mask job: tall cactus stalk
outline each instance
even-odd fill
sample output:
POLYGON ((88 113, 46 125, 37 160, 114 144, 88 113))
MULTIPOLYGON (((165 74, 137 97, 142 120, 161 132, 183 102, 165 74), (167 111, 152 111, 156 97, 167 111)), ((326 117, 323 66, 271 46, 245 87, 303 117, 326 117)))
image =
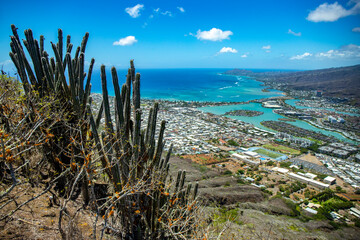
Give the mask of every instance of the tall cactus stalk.
POLYGON ((169 177, 169 162, 172 146, 163 160, 165 121, 161 122, 158 136, 156 140, 157 113, 160 105, 156 102, 149 112, 147 129, 141 131, 142 110, 140 108, 140 74, 135 74, 134 62, 131 60, 126 81, 120 92, 116 68, 111 69, 115 93, 114 105, 115 109, 115 118, 112 118, 110 111, 110 103, 107 88, 107 82, 105 66, 101 65, 101 74, 103 98, 103 107, 105 115, 105 130, 100 138, 93 115, 90 116, 94 138, 100 154, 105 154, 104 158, 108 160, 111 168, 110 178, 114 189, 114 199, 117 197, 122 200, 114 200, 108 207, 103 205, 105 212, 104 219, 113 216, 113 220, 105 224, 111 229, 121 229, 121 239, 176 239, 168 228, 175 232, 180 231, 180 222, 184 223, 182 231, 191 233, 191 215, 194 210, 193 206, 196 204, 197 184, 192 195, 191 193, 192 185, 185 186, 185 171, 179 171, 177 179, 173 182, 169 177), (116 217, 110 210, 110 206, 116 206, 116 217), (119 194, 127 192, 124 196, 119 198, 119 194), (142 185, 141 189, 130 190, 142 185), (132 100, 130 92, 132 88, 132 100))
MULTIPOLYGON (((146 130, 141 130, 142 111, 140 107, 140 74, 135 74, 134 60, 131 60, 125 84, 120 88, 117 72, 115 68, 110 69, 115 92, 115 116, 111 116, 105 67, 101 65, 102 103, 96 119, 92 114, 90 93, 91 89, 90 83, 94 62, 92 58, 87 75, 85 71, 85 48, 90 34, 86 33, 81 44, 76 50, 74 57, 71 56, 72 45, 70 35, 66 39, 65 53, 62 30, 58 29, 58 43, 50 43, 55 57, 50 57, 44 49, 44 36, 40 36, 40 43, 34 38, 31 29, 25 31, 24 49, 22 46, 16 27, 12 24, 11 50, 9 54, 17 69, 28 101, 42 102, 46 99, 55 99, 53 108, 64 112, 63 118, 55 122, 45 116, 43 128, 47 133, 57 137, 42 145, 43 154, 55 172, 68 174, 58 178, 57 187, 60 192, 67 189, 67 183, 72 185, 66 203, 71 198, 76 186, 81 186, 85 205, 90 201, 103 215, 104 222, 103 229, 109 228, 122 239, 168 239, 187 238, 192 233, 194 226, 194 216, 198 187, 196 183, 192 194, 192 185, 185 186, 185 171, 179 171, 175 182, 169 175, 171 147, 165 158, 162 158, 165 144, 164 137, 166 122, 157 123, 158 103, 154 103, 150 110, 146 130), (103 171, 108 177, 98 177, 108 180, 112 195, 108 201, 97 208, 93 185, 95 170, 103 171), (94 164, 89 156, 96 153, 99 158, 101 167, 94 164), (105 130, 99 133, 98 129, 103 115, 105 116, 105 130), (25 47, 32 61, 27 60, 24 50, 25 47), (157 124, 161 126, 157 137, 156 135, 157 124), (95 148, 90 147, 95 143, 95 148)), ((59 221, 59 229, 62 235, 61 220, 60 216, 59 221)), ((59 215, 65 210, 65 204, 59 215)), ((44 130, 39 128, 39 135, 44 130)))
MULTIPOLYGON (((61 29, 58 30, 58 44, 50 43, 55 57, 49 58, 49 54, 45 51, 44 36, 40 35, 40 44, 33 36, 32 29, 24 30, 25 38, 23 42, 25 49, 22 45, 15 25, 10 25, 14 36, 11 36, 11 51, 9 54, 16 67, 23 85, 27 98, 28 102, 40 103, 44 101, 53 99, 54 103, 51 107, 57 111, 61 111, 65 114, 62 119, 51 125, 52 119, 46 119, 43 127, 48 133, 58 137, 48 142, 42 147, 47 160, 56 172, 60 173, 72 163, 77 164, 83 163, 83 159, 79 156, 84 155, 81 150, 86 148, 86 134, 90 127, 87 123, 89 119, 86 109, 89 99, 91 86, 90 81, 94 63, 94 59, 92 59, 87 76, 86 85, 84 90, 84 81, 86 76, 85 69, 85 49, 89 34, 86 33, 79 48, 79 54, 73 59, 71 59, 72 42, 70 44, 70 36, 67 36, 66 44, 64 53, 63 38, 63 34, 61 29), (67 155, 65 151, 73 151, 75 158, 67 155), (25 48, 26 49, 32 61, 26 59, 25 48), (80 131, 74 131, 69 130, 69 126, 80 131), (75 139, 77 144, 72 144, 75 139), (73 60, 77 63, 75 66, 73 60)), ((58 181, 57 188, 63 192, 70 178, 69 176, 65 176, 58 181)), ((35 112, 31 112, 30 116, 35 116, 35 112)), ((40 133, 43 131, 39 128, 40 133)), ((84 199, 88 199, 87 195, 84 199)))

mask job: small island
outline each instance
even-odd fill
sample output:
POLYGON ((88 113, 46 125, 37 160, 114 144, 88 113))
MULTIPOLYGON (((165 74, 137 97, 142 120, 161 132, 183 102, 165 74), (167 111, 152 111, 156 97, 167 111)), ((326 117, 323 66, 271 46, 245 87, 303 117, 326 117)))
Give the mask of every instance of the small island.
POLYGON ((296 122, 296 120, 287 118, 280 118, 278 120, 280 121, 284 121, 287 122, 285 121, 290 122, 296 122))
POLYGON ((259 116, 263 114, 264 113, 260 111, 250 110, 233 110, 228 112, 227 112, 223 115, 238 116, 243 116, 250 117, 259 116))

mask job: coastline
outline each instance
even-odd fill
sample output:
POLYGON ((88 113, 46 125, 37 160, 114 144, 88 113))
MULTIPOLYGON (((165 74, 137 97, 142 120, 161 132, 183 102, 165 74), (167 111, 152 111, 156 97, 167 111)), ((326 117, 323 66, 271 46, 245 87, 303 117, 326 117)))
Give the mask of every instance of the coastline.
MULTIPOLYGON (((179 107, 185 107, 196 108, 202 111, 204 111, 200 108, 207 107, 219 107, 233 105, 245 105, 253 103, 261 103, 267 101, 281 100, 282 101, 296 98, 289 96, 287 92, 281 91, 273 88, 269 88, 269 86, 264 86, 264 81, 255 77, 227 74, 221 73, 211 73, 221 76, 226 76, 237 79, 241 81, 241 78, 244 78, 261 83, 261 86, 257 85, 256 90, 263 92, 264 89, 268 89, 278 91, 275 93, 281 96, 265 96, 257 95, 257 97, 246 101, 216 101, 206 100, 202 101, 196 100, 182 100, 161 98, 143 97, 142 98, 145 102, 147 101, 151 102, 156 101, 165 105, 170 105, 175 106, 174 103, 179 107), (260 90, 260 86, 262 87, 260 90)), ((344 138, 354 142, 354 139, 346 135, 342 132, 331 129, 327 129, 320 126, 317 126, 307 121, 301 121, 307 124, 320 130, 328 131, 334 133, 338 134, 344 138)), ((216 88, 219 89, 224 89, 228 88, 227 85, 226 87, 216 88)), ((243 87, 246 88, 246 80, 243 87)), ((231 84, 235 84, 238 86, 235 81, 231 84)), ((251 124, 251 121, 244 121, 251 124)), ((268 120, 265 116, 263 120, 268 120)), ((256 97, 256 91, 254 95, 256 97)), ((230 119, 236 119, 235 117, 230 119)), ((219 114, 214 113, 218 116, 219 114)), ((279 115, 283 117, 283 115, 279 115)))

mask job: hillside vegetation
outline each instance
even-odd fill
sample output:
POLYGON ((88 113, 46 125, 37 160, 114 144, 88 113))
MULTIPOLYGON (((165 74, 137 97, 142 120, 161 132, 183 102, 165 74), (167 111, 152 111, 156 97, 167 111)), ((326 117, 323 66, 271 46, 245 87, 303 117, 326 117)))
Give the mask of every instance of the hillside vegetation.
MULTIPOLYGON (((105 66, 101 65, 102 97, 102 107, 96 115, 92 114, 90 93, 91 85, 91 76, 95 60, 92 59, 87 73, 85 73, 85 51, 89 33, 85 34, 81 44, 72 56, 71 36, 67 37, 64 45, 62 29, 58 30, 58 44, 51 43, 54 56, 49 58, 49 54, 44 50, 44 36, 40 36, 40 41, 34 39, 31 29, 25 30, 25 39, 22 46, 16 27, 12 24, 11 49, 10 56, 15 65, 22 84, 2 74, 0 81, 0 138, 1 142, 0 171, 1 182, 0 189, 0 220, 3 229, 10 227, 15 221, 34 222, 35 218, 23 211, 29 208, 37 213, 48 207, 57 206, 57 210, 49 213, 52 218, 51 223, 38 219, 40 225, 55 231, 54 239, 103 238, 105 234, 115 239, 184 239, 202 236, 196 218, 201 210, 197 200, 198 184, 185 184, 186 172, 179 170, 174 177, 169 175, 169 161, 171 149, 163 159, 163 139, 166 122, 162 121, 157 135, 157 121, 158 103, 154 104, 148 117, 149 121, 145 130, 141 131, 140 88, 140 73, 135 74, 134 64, 131 59, 125 83, 120 88, 117 70, 113 67, 111 71, 115 94, 115 114, 111 115, 105 66), (100 133, 100 122, 104 115, 105 123, 100 133), (27 53, 31 59, 27 60, 27 53)), ((17 233, 16 237, 38 239, 39 236, 28 236, 17 233)))
POLYGON ((284 83, 289 89, 300 90, 322 90, 325 96, 355 99, 356 103, 360 104, 360 99, 359 95, 360 87, 360 65, 353 66, 305 71, 287 72, 265 72, 259 73, 246 70, 236 69, 225 72, 226 74, 248 76, 254 77, 258 80, 266 82, 284 83))

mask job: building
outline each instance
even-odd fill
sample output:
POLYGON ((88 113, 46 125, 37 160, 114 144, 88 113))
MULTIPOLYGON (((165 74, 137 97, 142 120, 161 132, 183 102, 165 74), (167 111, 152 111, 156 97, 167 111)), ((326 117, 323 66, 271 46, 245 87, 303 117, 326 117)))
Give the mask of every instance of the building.
POLYGON ((316 215, 318 213, 317 210, 312 209, 308 207, 304 209, 306 212, 316 215))
POLYGON ((339 117, 338 120, 339 123, 345 123, 345 120, 343 118, 339 117))
POLYGON ((345 145, 341 143, 335 142, 328 145, 331 147, 336 148, 341 148, 345 147, 345 145))
POLYGON ((359 153, 355 155, 355 160, 356 162, 360 162, 360 154, 359 153))
POLYGON ((275 167, 271 169, 274 171, 275 171, 279 172, 283 174, 285 174, 289 172, 289 170, 284 168, 275 167))
POLYGON ((320 189, 324 189, 329 187, 329 184, 326 184, 309 178, 302 176, 299 175, 294 173, 289 173, 288 175, 289 177, 297 180, 304 183, 311 185, 320 189))
POLYGON ((347 151, 339 149, 337 149, 332 152, 335 156, 337 156, 341 158, 346 158, 348 157, 350 153, 347 151))
POLYGON ((311 179, 313 179, 317 177, 317 175, 310 173, 305 173, 305 177, 307 177, 311 179))
POLYGON ((350 212, 349 210, 350 214, 351 214, 357 217, 358 218, 360 218, 360 211, 354 207, 350 208, 350 212))
POLYGON ((246 177, 245 180, 249 182, 254 182, 256 180, 250 177, 246 177))
POLYGON ((332 185, 336 183, 336 178, 330 176, 326 176, 328 177, 324 178, 324 182, 328 184, 332 185))
POLYGON ((268 102, 263 102, 263 107, 267 108, 271 108, 278 109, 283 108, 275 101, 266 101, 268 102))
POLYGON ((231 155, 231 156, 235 158, 251 165, 259 165, 260 163, 260 161, 257 161, 251 160, 247 157, 249 156, 242 155, 235 153, 231 155))
POLYGON ((251 151, 246 151, 242 153, 251 157, 256 157, 260 156, 256 153, 251 151))
POLYGON ((316 95, 318 97, 322 97, 322 91, 321 90, 317 90, 316 95))
POLYGON ((322 153, 329 154, 333 152, 334 150, 334 148, 327 146, 321 146, 323 147, 319 147, 318 150, 322 153))
POLYGON ((329 122, 332 123, 337 123, 337 119, 334 117, 333 116, 329 116, 328 119, 329 122))
POLYGON ((339 220, 341 217, 342 216, 335 212, 330 212, 330 214, 333 220, 339 220))
POLYGON ((347 151, 351 153, 355 153, 358 149, 356 147, 345 145, 346 146, 342 147, 342 149, 347 151))

